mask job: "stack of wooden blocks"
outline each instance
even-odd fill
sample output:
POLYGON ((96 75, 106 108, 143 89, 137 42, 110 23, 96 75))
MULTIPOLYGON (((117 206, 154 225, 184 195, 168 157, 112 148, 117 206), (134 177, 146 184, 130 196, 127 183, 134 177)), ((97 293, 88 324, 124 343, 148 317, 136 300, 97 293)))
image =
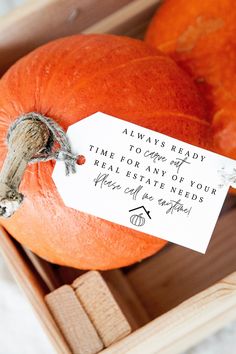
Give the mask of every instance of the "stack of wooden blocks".
POLYGON ((45 296, 46 302, 58 326, 74 354, 95 354, 127 335, 131 332, 131 327, 121 310, 115 299, 101 275, 95 271, 90 271, 80 276, 71 285, 64 285, 45 296))

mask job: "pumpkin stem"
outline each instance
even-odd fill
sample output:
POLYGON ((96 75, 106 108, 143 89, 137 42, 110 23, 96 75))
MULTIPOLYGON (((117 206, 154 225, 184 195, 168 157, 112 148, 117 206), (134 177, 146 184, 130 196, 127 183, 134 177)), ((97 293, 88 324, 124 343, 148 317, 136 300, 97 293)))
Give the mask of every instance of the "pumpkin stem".
POLYGON ((24 198, 24 196, 18 190, 25 171, 30 160, 37 154, 45 148, 48 142, 50 135, 48 127, 42 122, 38 120, 33 120, 29 118, 29 119, 21 121, 14 129, 11 133, 8 140, 8 152, 3 165, 0 175, 0 216, 9 217, 18 209, 24 198))

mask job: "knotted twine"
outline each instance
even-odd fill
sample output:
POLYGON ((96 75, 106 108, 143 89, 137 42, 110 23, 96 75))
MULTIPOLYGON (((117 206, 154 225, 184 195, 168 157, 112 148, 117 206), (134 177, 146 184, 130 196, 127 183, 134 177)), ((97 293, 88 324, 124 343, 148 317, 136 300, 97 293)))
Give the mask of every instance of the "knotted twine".
MULTIPOLYGON (((72 153, 71 145, 66 135, 66 133, 60 125, 50 118, 35 112, 32 112, 19 116, 10 127, 8 131, 6 139, 8 144, 11 135, 16 126, 22 122, 26 120, 37 120, 45 124, 49 130, 49 138, 46 146, 40 152, 30 159, 29 163, 33 163, 52 160, 64 161, 65 167, 65 174, 68 175, 76 173, 76 163, 79 156, 72 153), (60 146, 59 150, 55 150, 54 147, 56 141, 60 146)), ((227 173, 223 166, 222 169, 217 171, 221 178, 222 183, 218 186, 221 187, 230 183, 231 187, 236 188, 236 168, 234 168, 232 173, 227 173)))
POLYGON ((76 173, 76 162, 78 158, 78 155, 73 154, 70 143, 66 135, 66 133, 60 125, 50 118, 34 112, 32 112, 19 116, 10 127, 7 134, 6 140, 8 145, 12 133, 16 126, 22 122, 27 120, 31 120, 33 121, 37 120, 45 124, 49 131, 49 138, 46 146, 33 157, 29 161, 29 163, 35 163, 37 162, 55 160, 64 161, 65 167, 65 174, 69 175, 72 173, 76 173), (61 146, 56 151, 54 146, 56 142, 61 146))

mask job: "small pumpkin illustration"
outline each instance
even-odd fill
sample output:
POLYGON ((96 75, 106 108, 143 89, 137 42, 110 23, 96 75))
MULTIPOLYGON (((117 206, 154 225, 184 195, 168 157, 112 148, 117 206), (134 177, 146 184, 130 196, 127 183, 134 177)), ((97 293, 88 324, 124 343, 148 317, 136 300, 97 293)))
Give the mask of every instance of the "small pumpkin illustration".
POLYGON ((133 225, 141 227, 142 226, 145 224, 145 219, 142 215, 144 214, 142 213, 138 214, 134 214, 130 217, 130 221, 133 225))

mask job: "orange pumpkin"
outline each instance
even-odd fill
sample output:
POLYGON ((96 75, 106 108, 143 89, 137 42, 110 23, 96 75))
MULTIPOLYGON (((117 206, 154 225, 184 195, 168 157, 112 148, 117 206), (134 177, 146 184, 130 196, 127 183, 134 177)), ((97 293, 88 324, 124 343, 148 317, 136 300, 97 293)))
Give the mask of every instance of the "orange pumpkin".
POLYGON ((216 151, 229 157, 236 159, 236 100, 235 96, 236 88, 236 10, 235 1, 231 0, 223 0, 219 1, 209 0, 202 1, 196 0, 165 0, 163 4, 156 13, 148 29, 146 36, 146 41, 153 46, 167 53, 185 70, 192 76, 204 96, 206 100, 208 115, 209 119, 212 123, 212 127, 214 134, 214 143, 216 151))
MULTIPOLYGON (((123 37, 108 35, 77 35, 54 41, 35 50, 14 64, 0 81, 0 156, 1 164, 6 154, 5 136, 10 125, 19 116, 25 113, 35 111, 52 118, 65 129, 70 125, 96 112, 101 111, 202 147, 208 147, 209 137, 209 126, 204 119, 204 110, 197 92, 191 81, 171 59, 140 41, 123 37)), ((16 239, 42 257, 52 262, 83 269, 108 269, 128 265, 151 255, 161 249, 167 242, 155 237, 88 215, 65 206, 58 193, 51 177, 54 165, 53 161, 28 165, 19 189, 26 197, 22 205, 16 213, 8 219, 1 219, 2 224, 16 239)))

